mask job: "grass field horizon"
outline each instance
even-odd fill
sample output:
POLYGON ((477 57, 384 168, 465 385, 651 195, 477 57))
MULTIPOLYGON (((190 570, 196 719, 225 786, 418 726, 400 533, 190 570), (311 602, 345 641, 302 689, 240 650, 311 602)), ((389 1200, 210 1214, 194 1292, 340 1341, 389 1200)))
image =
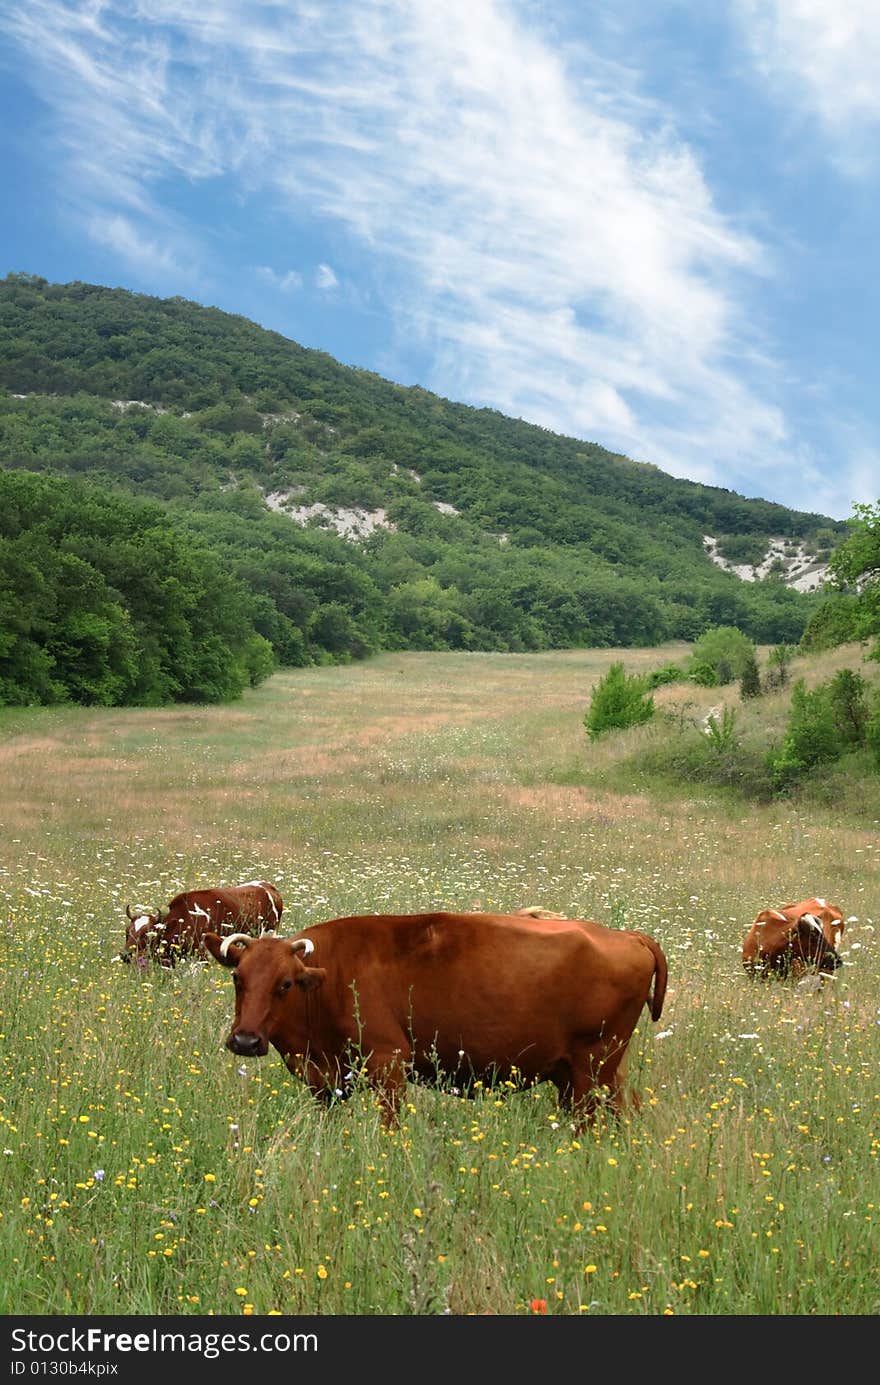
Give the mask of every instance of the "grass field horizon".
MULTIPOLYGON (((879 801, 875 784, 832 784, 834 799, 751 803, 701 787, 671 789, 637 771, 653 748, 724 701, 736 702, 747 735, 750 715, 784 721, 785 696, 762 698, 760 712, 738 707, 737 690, 674 685, 657 691, 658 718, 591 745, 582 726, 592 684, 618 659, 633 674, 683 656, 686 645, 646 650, 589 650, 531 655, 389 653, 361 664, 281 672, 231 706, 105 710, 68 707, 0 710, 0 901, 3 943, 0 1090, 0 1311, 6 1314, 790 1314, 880 1312, 880 1276, 876 1256, 880 1020, 876 931, 879 801), (136 975, 112 960, 123 942, 126 906, 165 903, 178 889, 258 878, 275 881, 285 899, 285 932, 345 914, 479 908, 502 913, 530 903, 652 934, 670 959, 669 995, 659 1023, 642 1018, 631 1047, 630 1077, 644 1104, 622 1124, 575 1135, 548 1087, 470 1101, 412 1085, 400 1131, 383 1131, 368 1092, 323 1113, 274 1054, 248 1066, 222 1048, 233 1007, 228 975, 211 963, 136 975), (815 894, 835 900, 848 919, 839 978, 819 987, 752 984, 741 972, 740 944, 758 909, 815 894)), ((795 677, 828 678, 843 658, 863 669, 854 648, 796 662, 795 677)))

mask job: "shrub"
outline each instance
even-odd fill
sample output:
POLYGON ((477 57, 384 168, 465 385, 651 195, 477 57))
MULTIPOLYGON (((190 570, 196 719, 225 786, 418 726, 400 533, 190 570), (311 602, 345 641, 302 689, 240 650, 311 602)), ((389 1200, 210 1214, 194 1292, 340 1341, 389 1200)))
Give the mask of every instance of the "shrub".
POLYGON ((767 688, 782 687, 788 684, 790 664, 796 653, 795 646, 783 642, 770 651, 767 662, 767 688))
POLYGON ((708 628, 696 642, 691 654, 691 667, 706 663, 714 669, 718 683, 725 683, 740 677, 749 658, 755 658, 755 646, 752 640, 737 627, 720 625, 708 628))
POLYGON ((865 730, 865 742, 873 757, 876 768, 880 771, 880 693, 876 693, 875 697, 867 719, 865 730))
POLYGON ((690 791, 698 784, 709 789, 732 791, 750 801, 766 803, 773 801, 776 786, 767 764, 766 752, 761 746, 740 742, 734 735, 734 725, 728 720, 728 732, 720 723, 718 740, 722 742, 729 737, 727 745, 716 743, 708 724, 699 732, 693 725, 679 728, 678 734, 669 734, 645 747, 640 747, 637 762, 633 767, 642 775, 652 776, 673 786, 687 785, 690 791))
POLYGON ((718 538, 717 553, 728 561, 738 565, 758 566, 765 560, 770 542, 767 537, 759 534, 744 533, 733 535, 723 535, 718 538))
POLYGON ((691 665, 687 674, 688 680, 700 686, 708 687, 717 686, 719 681, 715 668, 711 664, 703 662, 696 662, 691 665))
POLYGON ((715 751, 720 754, 733 750, 736 746, 735 731, 736 713, 733 707, 724 706, 720 723, 715 715, 710 715, 705 722, 704 731, 710 743, 715 751))
POLYGON ((646 675, 644 680, 645 686, 649 691, 664 685, 684 681, 687 676, 684 667, 674 662, 670 662, 657 669, 653 670, 646 675))
POLYGON ((803 679, 794 684, 788 727, 781 749, 770 757, 770 766, 779 786, 784 788, 817 766, 836 760, 848 750, 858 748, 866 743, 869 715, 865 697, 866 685, 862 676, 847 669, 840 669, 833 679, 808 692, 803 679))
POLYGON ((589 737, 594 740, 609 731, 623 729, 643 723, 651 718, 654 712, 654 702, 645 689, 645 680, 637 676, 626 676, 622 661, 611 665, 607 673, 595 686, 592 692, 590 706, 583 720, 589 737))
POLYGON ((866 682, 858 672, 845 668, 839 670, 828 685, 829 698, 833 719, 841 741, 842 749, 860 748, 864 745, 869 714, 866 699, 866 682))
POLYGON ((744 700, 759 696, 762 692, 760 675, 756 659, 753 655, 746 663, 740 678, 740 695, 744 700))

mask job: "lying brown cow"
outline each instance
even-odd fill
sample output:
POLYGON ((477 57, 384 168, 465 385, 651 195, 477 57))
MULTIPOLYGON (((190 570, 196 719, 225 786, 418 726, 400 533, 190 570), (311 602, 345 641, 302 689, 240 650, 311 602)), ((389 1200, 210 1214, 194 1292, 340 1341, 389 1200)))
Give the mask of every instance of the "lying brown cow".
POLYGON ((244 1057, 264 1056, 271 1044, 319 1100, 345 1094, 345 1073, 357 1062, 379 1094, 384 1123, 393 1125, 408 1077, 429 1082, 447 1080, 466 1090, 474 1083, 510 1079, 526 1084, 553 1081, 563 1107, 573 1107, 579 1125, 606 1097, 613 1111, 621 1111, 625 1053, 644 1005, 655 1022, 661 1014, 667 981, 667 961, 657 942, 642 933, 608 929, 592 921, 553 922, 513 916, 440 912, 406 916, 364 916, 335 919, 309 928, 295 938, 204 935, 203 943, 220 964, 235 969, 235 1018, 225 1046, 244 1057))
POLYGON ((216 887, 183 892, 175 896, 169 903, 154 910, 135 912, 129 904, 125 911, 129 920, 122 959, 128 961, 135 959, 139 966, 146 966, 151 956, 167 967, 173 966, 179 956, 200 951, 205 930, 258 932, 278 929, 283 907, 282 897, 275 886, 267 882, 255 881, 231 887, 216 887))
POLYGON ((751 975, 770 975, 799 976, 809 969, 830 975, 843 964, 837 947, 845 926, 841 910, 823 899, 811 898, 774 909, 765 909, 758 914, 745 939, 742 951, 743 966, 751 975))

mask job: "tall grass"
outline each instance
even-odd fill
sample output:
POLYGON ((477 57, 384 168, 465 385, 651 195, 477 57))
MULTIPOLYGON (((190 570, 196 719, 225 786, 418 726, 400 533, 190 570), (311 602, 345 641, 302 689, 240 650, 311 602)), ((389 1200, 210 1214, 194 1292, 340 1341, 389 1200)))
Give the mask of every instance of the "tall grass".
MULTIPOLYGON (((590 746, 582 725, 591 686, 619 653, 591 651, 550 655, 388 655, 362 666, 281 673, 232 708, 127 711, 45 710, 0 713, 0 937, 0 1311, 9 1314, 665 1314, 875 1314, 880 1308, 877 1242, 880 1129, 880 961, 876 937, 878 820, 870 816, 873 786, 850 790, 825 811, 785 802, 759 806, 708 791, 662 791, 637 768, 652 726, 590 746), (280 884, 291 930, 343 913, 541 904, 654 934, 670 958, 670 991, 658 1025, 643 1017, 632 1044, 629 1075, 643 1102, 623 1123, 574 1135, 550 1088, 479 1092, 473 1100, 412 1085, 399 1131, 384 1131, 367 1090, 324 1112, 274 1055, 248 1065, 222 1047, 233 1008, 228 974, 212 964, 134 973, 111 960, 123 941, 125 904, 164 901, 182 887, 262 876, 280 884), (835 900, 849 917, 838 979, 814 987, 752 982, 741 971, 739 946, 758 909, 815 893, 835 900)), ((681 651, 626 652, 627 672, 651 668, 681 651)), ((687 690, 696 717, 720 701, 717 689, 687 690)))

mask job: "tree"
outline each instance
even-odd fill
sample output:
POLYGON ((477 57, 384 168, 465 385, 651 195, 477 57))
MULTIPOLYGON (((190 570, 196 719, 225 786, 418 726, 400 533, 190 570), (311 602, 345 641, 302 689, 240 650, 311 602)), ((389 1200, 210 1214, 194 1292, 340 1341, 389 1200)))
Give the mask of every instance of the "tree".
POLYGON ((778 788, 786 788, 814 767, 837 759, 841 752, 841 741, 831 706, 827 684, 808 692, 804 679, 799 679, 793 687, 788 726, 781 749, 770 756, 768 761, 778 788))
MULTIPOLYGON (((830 578, 840 589, 854 594, 856 605, 853 622, 854 638, 867 639, 880 636, 880 501, 876 504, 855 504, 853 518, 849 521, 852 531, 849 537, 833 554, 829 563, 830 578)), ((880 639, 877 639, 870 657, 880 660, 880 639)))
POLYGON ((864 745, 869 713, 866 699, 867 685, 861 674, 846 668, 838 670, 827 686, 830 705, 835 723, 843 748, 859 748, 864 745))
POLYGON ((740 679, 740 696, 745 700, 759 696, 762 690, 759 670, 756 658, 751 655, 743 669, 740 679))
POLYGON ((788 684, 790 664, 797 650, 791 645, 786 643, 782 643, 773 648, 768 655, 767 664, 767 688, 778 687, 784 687, 788 684))
POLYGON ((823 601, 810 618, 800 640, 798 648, 801 653, 818 652, 859 640, 860 619, 859 600, 857 594, 838 592, 823 601))
POLYGON ((652 697, 646 693, 644 680, 638 676, 626 676, 623 662, 617 662, 611 665, 607 673, 595 686, 592 692, 590 706, 583 720, 589 737, 594 741, 609 730, 622 729, 644 723, 654 715, 654 702, 652 697))
POLYGON ((865 731, 865 738, 866 744, 873 757, 875 767, 880 771, 880 691, 873 696, 865 731))

